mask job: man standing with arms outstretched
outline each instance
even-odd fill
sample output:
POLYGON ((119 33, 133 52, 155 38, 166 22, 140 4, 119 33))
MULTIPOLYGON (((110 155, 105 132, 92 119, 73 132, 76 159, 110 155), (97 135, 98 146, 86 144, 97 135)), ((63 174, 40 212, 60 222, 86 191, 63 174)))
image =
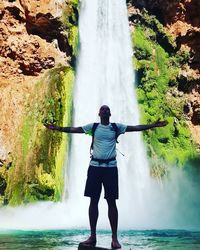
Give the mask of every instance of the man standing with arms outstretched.
POLYGON ((82 242, 82 244, 93 246, 96 246, 96 228, 98 217, 98 206, 102 185, 103 184, 105 192, 104 198, 107 200, 108 206, 108 215, 112 232, 112 239, 111 246, 113 249, 117 249, 121 248, 117 235, 118 221, 118 212, 116 204, 116 199, 118 199, 118 173, 116 157, 116 144, 117 138, 120 134, 124 134, 126 132, 131 132, 147 130, 157 127, 162 127, 167 125, 167 121, 158 121, 152 124, 131 126, 118 123, 110 123, 110 118, 111 114, 110 109, 107 105, 102 105, 99 111, 100 123, 95 125, 94 123, 79 127, 61 127, 51 124, 44 124, 49 129, 69 133, 80 133, 93 134, 92 149, 93 150, 89 167, 88 172, 84 195, 90 197, 89 216, 91 235, 86 241, 82 242))

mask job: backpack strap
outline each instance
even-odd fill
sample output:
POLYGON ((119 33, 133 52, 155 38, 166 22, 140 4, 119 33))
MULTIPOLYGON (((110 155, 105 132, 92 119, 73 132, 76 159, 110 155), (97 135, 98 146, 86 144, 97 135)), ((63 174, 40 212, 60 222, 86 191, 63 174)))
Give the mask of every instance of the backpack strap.
POLYGON ((94 137, 95 131, 97 127, 99 124, 100 123, 94 123, 92 129, 92 142, 90 148, 90 154, 92 157, 92 153, 94 141, 94 137))
POLYGON ((116 143, 118 143, 119 130, 116 124, 117 123, 111 123, 112 126, 116 134, 115 135, 116 143))
MULTIPOLYGON (((92 129, 92 142, 90 148, 90 154, 92 158, 92 153, 94 141, 94 136, 97 126, 98 128, 99 123, 94 123, 92 129)), ((117 123, 111 123, 112 126, 115 132, 115 135, 116 143, 118 143, 118 139, 117 141, 119 134, 119 130, 116 124, 117 123)))

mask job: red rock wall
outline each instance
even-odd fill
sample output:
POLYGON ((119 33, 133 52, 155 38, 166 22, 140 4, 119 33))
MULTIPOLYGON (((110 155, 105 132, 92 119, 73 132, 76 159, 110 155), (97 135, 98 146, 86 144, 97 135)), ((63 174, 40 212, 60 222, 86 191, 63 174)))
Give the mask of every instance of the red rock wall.
POLYGON ((60 62, 64 65, 68 64, 68 59, 66 53, 62 52, 59 48, 57 39, 60 35, 59 22, 55 16, 58 12, 59 6, 52 0, 29 1, 19 0, 13 1, 1 0, 0 5, 0 77, 0 118, 0 159, 4 160, 8 157, 9 153, 13 151, 14 142, 21 119, 27 98, 31 92, 35 82, 41 77, 45 70, 53 67, 60 62))

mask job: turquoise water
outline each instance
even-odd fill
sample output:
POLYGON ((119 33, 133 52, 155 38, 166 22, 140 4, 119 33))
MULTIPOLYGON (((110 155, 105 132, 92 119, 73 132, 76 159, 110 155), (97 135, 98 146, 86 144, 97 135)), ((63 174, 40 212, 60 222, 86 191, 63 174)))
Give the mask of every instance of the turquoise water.
MULTIPOLYGON (((28 249, 63 250, 65 249, 70 250, 74 250, 78 248, 79 242, 85 240, 90 232, 86 230, 58 230, 56 231, 0 231, 0 249, 7 250, 21 250, 28 249)), ((119 239, 122 245, 122 249, 130 250, 137 249, 144 249, 169 250, 173 249, 180 250, 195 250, 200 249, 200 232, 180 230, 130 230, 128 231, 119 231, 119 239)), ((110 244, 110 240, 111 236, 110 231, 105 231, 103 230, 98 232, 97 238, 98 242, 97 246, 105 247, 109 248, 110 244)))

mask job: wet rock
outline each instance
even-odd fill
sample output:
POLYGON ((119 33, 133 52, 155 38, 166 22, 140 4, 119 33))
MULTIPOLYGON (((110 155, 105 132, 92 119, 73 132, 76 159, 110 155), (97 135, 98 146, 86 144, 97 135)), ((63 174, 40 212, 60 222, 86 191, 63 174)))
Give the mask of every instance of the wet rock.
POLYGON ((2 177, 0 173, 0 195, 2 195, 2 197, 5 193, 5 192, 7 185, 6 181, 3 177, 3 175, 2 177))
POLYGON ((4 165, 5 161, 5 160, 0 159, 0 167, 2 167, 4 165))
POLYGON ((200 103, 197 103, 193 104, 193 115, 191 119, 192 123, 195 125, 200 125, 200 103))
POLYGON ((33 57, 35 58, 29 58, 29 60, 21 60, 19 64, 20 66, 20 70, 21 70, 23 74, 28 75, 35 75, 35 77, 39 73, 44 69, 46 69, 51 68, 55 66, 55 59, 53 57, 41 58, 33 57))

